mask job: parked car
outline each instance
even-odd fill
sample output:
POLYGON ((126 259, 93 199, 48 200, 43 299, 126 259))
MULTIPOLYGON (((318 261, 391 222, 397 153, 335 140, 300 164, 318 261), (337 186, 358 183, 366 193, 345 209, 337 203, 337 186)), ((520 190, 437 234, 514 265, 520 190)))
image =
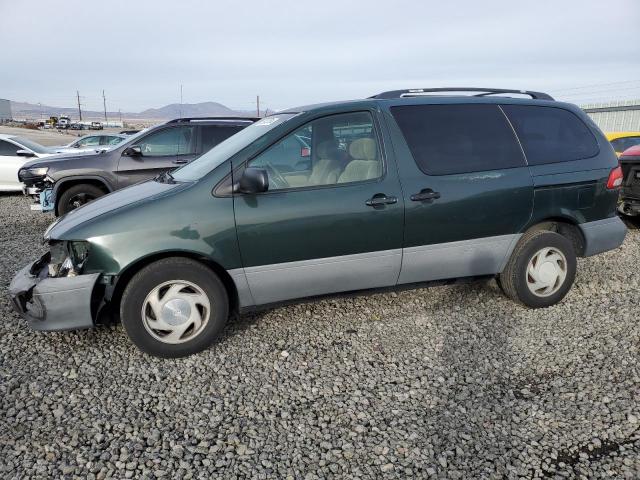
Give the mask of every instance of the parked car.
POLYGON ((57 146, 51 147, 49 148, 57 153, 77 153, 87 151, 93 151, 97 149, 108 149, 128 138, 128 136, 119 134, 103 134, 99 135, 89 135, 81 137, 64 146, 57 146))
POLYGON ((213 118, 178 119, 147 129, 135 135, 126 137, 111 149, 100 152, 97 157, 95 152, 84 155, 70 155, 50 161, 35 161, 25 164, 19 172, 19 178, 25 185, 27 194, 33 196, 36 201, 32 209, 53 210, 56 215, 62 215, 101 196, 124 187, 152 178, 165 170, 171 170, 190 161, 253 122, 254 118, 212 117, 213 118))
POLYGON ((97 121, 92 121, 89 127, 90 130, 103 130, 103 128, 104 128, 102 123, 97 121))
POLYGON ((19 136, 0 134, 0 191, 20 191, 24 188, 18 177, 18 171, 24 164, 34 157, 39 159, 50 156, 54 154, 50 149, 25 138, 19 136))
POLYGON ((621 188, 619 210, 623 215, 631 217, 640 217, 640 145, 636 145, 631 147, 623 152, 620 157, 620 163, 623 173, 622 190, 621 188))
POLYGON ((612 145, 618 157, 622 154, 622 152, 635 145, 640 145, 640 132, 631 131, 633 132, 610 132, 605 134, 607 138, 612 145))
POLYGON ((526 92, 532 99, 496 97, 521 90, 466 89, 480 96, 438 95, 442 89, 389 91, 367 99, 296 108, 263 118, 180 169, 101 198, 55 221, 44 234, 50 251, 18 273, 9 287, 12 302, 33 328, 40 330, 88 328, 118 314, 131 340, 144 351, 161 357, 180 357, 207 348, 221 332, 230 314, 298 299, 348 291, 404 288, 463 278, 497 278, 506 296, 531 308, 548 307, 561 301, 574 282, 577 259, 620 247, 627 229, 615 213, 621 175, 616 155, 605 137, 577 106, 553 101, 546 93, 526 92), (292 137, 309 137, 311 162, 306 172, 295 168, 306 153, 292 137))

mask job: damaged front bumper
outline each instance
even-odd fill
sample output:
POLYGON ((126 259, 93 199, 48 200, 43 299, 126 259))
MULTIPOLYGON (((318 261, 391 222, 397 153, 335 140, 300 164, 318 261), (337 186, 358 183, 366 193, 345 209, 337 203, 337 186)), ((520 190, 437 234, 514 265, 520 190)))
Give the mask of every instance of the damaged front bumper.
POLYGON ((56 331, 89 328, 94 327, 94 313, 92 309, 92 294, 100 273, 61 277, 50 277, 48 270, 48 253, 34 263, 26 266, 15 275, 9 287, 9 296, 14 307, 20 315, 24 317, 32 329, 44 331, 56 331))
POLYGON ((45 212, 54 210, 55 202, 53 188, 28 187, 24 187, 23 192, 26 196, 30 196, 34 201, 30 206, 31 211, 32 210, 45 212))

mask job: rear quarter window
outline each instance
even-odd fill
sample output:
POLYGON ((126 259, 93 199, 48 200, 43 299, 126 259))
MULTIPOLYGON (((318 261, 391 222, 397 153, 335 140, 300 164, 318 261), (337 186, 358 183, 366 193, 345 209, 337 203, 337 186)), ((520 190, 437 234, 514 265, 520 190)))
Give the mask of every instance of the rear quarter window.
POLYGON ((506 118, 497 105, 477 104, 473 105, 407 105, 391 107, 391 112, 401 131, 416 163, 422 172, 428 175, 446 175, 520 167, 526 165, 520 146, 506 118))
POLYGON ((578 160, 592 157, 598 154, 599 150, 595 137, 583 121, 575 114, 565 109, 554 107, 527 105, 503 105, 503 109, 511 122, 522 144, 529 165, 538 165, 578 160))

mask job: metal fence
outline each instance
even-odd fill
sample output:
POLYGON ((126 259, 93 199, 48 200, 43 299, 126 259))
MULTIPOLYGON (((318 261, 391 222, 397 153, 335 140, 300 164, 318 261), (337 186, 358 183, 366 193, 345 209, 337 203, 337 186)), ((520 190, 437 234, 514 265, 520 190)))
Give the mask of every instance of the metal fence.
POLYGON ((604 132, 625 131, 640 131, 640 100, 623 100, 606 103, 581 105, 581 107, 594 121, 604 132))

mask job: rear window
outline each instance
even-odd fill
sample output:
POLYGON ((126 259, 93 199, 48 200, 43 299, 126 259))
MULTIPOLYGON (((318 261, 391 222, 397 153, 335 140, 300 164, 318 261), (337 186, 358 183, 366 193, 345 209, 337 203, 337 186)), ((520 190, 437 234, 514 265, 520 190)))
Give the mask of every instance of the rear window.
POLYGON ((526 166, 521 149, 509 124, 497 105, 477 104, 475 105, 409 105, 392 107, 391 112, 400 128, 417 165, 425 174, 434 175, 456 174, 526 166))
POLYGON ((207 152, 215 146, 241 130, 244 127, 238 126, 232 126, 206 125, 201 127, 202 129, 202 152, 207 152))
POLYGON ((595 156, 599 151, 595 137, 585 124, 573 113, 562 108, 527 105, 503 105, 503 109, 509 118, 522 144, 529 165, 538 165, 578 160, 595 156))

